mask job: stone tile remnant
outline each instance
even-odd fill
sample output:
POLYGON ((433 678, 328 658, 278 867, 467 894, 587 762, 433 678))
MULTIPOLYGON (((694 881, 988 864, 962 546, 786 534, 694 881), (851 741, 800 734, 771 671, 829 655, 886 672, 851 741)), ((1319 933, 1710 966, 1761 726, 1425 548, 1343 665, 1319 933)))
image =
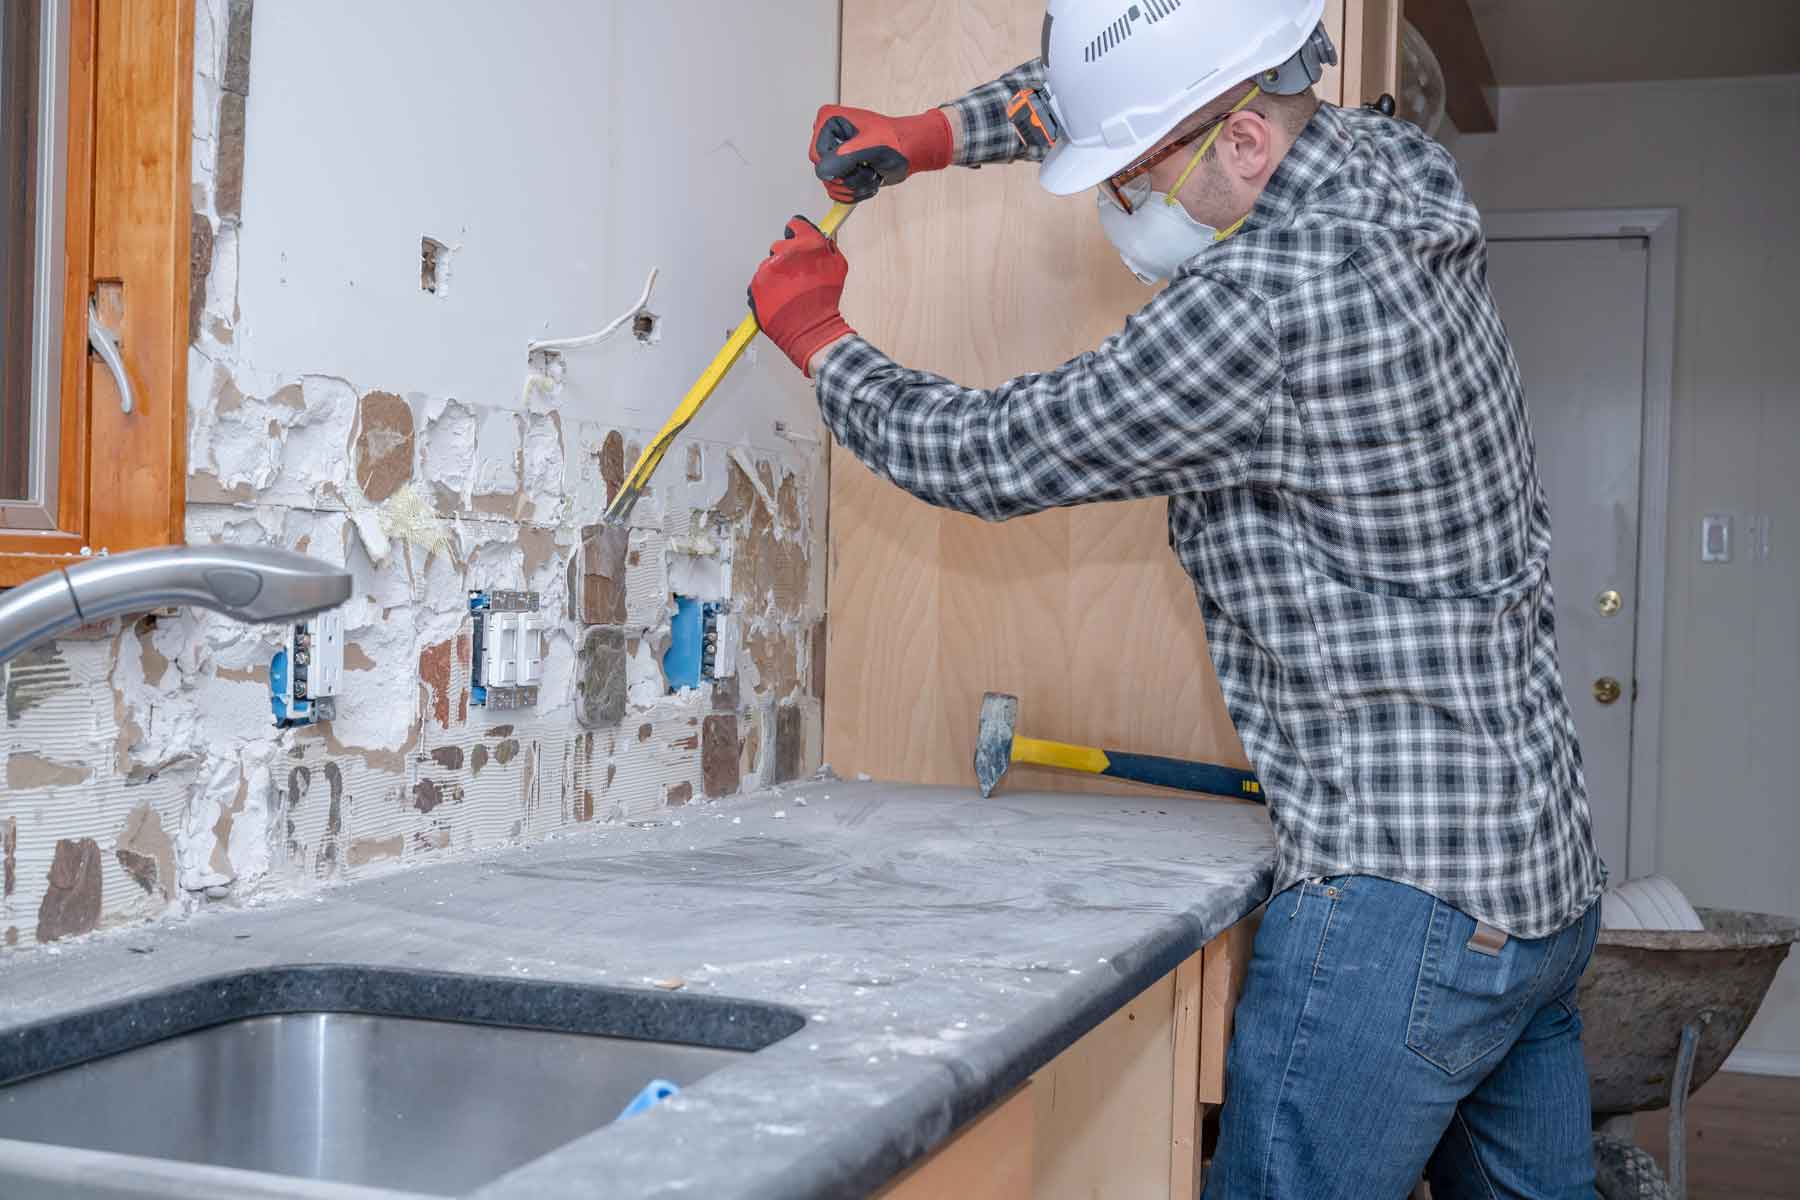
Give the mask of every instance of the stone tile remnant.
POLYGON ((404 399, 389 392, 373 391, 364 395, 359 402, 358 432, 353 450, 356 479, 364 494, 372 502, 381 504, 412 479, 414 465, 415 431, 413 411, 404 399))
POLYGON ((40 906, 36 936, 39 942, 47 942, 91 932, 98 926, 102 903, 101 882, 102 863, 99 846, 93 838, 58 840, 49 873, 49 885, 40 906))
POLYGON ((226 92, 247 96, 249 87, 253 4, 253 0, 229 0, 225 63, 221 85, 226 92))
POLYGON ((446 728, 450 725, 451 707, 450 680, 453 639, 433 644, 421 652, 419 662, 420 677, 428 686, 432 695, 432 712, 439 725, 446 728))
POLYGON ((430 758, 440 766, 449 770, 461 770, 464 760, 464 751, 460 746, 448 745, 435 748, 431 751, 430 758))
POLYGON ((4 862, 0 875, 0 896, 9 897, 14 893, 16 886, 16 856, 17 824, 16 817, 8 817, 0 823, 0 862, 4 862))
MULTIPOLYGON (((434 780, 427 778, 420 778, 415 784, 413 790, 413 807, 423 813, 429 813, 448 798, 443 788, 434 780)), ((354 856, 351 865, 355 865, 354 856)))
POLYGON ((191 214, 190 235, 190 283, 188 339, 190 343, 197 341, 205 306, 208 281, 213 262, 214 246, 214 232, 210 219, 203 213, 195 212, 191 214))
POLYGON ((774 761, 770 783, 778 783, 791 781, 800 777, 804 746, 801 708, 795 704, 783 704, 777 711, 774 761))
POLYGON ((470 766, 472 776, 478 776, 489 760, 489 752, 484 744, 477 743, 473 748, 470 754, 470 766))
POLYGON ((685 781, 668 787, 666 796, 667 806, 672 808, 686 806, 693 798, 693 787, 691 783, 685 781))
POLYGON ((709 715, 704 720, 702 742, 702 771, 704 794, 715 799, 735 794, 739 789, 741 782, 738 722, 736 715, 709 715))
POLYGON ((713 680, 712 688, 712 706, 715 712, 736 712, 740 703, 740 687, 739 678, 736 674, 713 680))
POLYGON ((54 787, 66 787, 81 784, 92 776, 92 767, 59 763, 30 751, 16 750, 7 758, 6 775, 7 789, 15 791, 54 787))
POLYGON ((122 868, 150 895, 160 891, 166 901, 174 899, 176 884, 176 862, 173 842, 163 827, 156 811, 147 803, 141 803, 131 811, 116 843, 115 854, 122 868))
POLYGON ((358 839, 353 841, 348 849, 347 860, 350 867, 357 867, 378 859, 397 858, 401 856, 404 843, 403 835, 396 834, 390 837, 381 839, 358 839))
POLYGON ((608 433, 604 440, 600 454, 600 470, 606 486, 606 498, 608 505, 614 499, 624 480, 626 471, 624 439, 617 430, 608 433))
POLYGON ((623 631, 613 628, 595 627, 587 630, 578 653, 577 674, 577 718, 584 727, 618 726, 624 718, 627 696, 627 658, 623 631))
POLYGON ((518 754, 520 749, 520 742, 514 738, 509 738, 498 743, 494 749, 494 759, 496 763, 502 766, 508 765, 518 754))
POLYGON ((810 690, 813 697, 822 701, 825 693, 826 679, 827 633, 827 619, 821 616, 812 629, 810 653, 810 690))
POLYGON ((622 625, 626 619, 627 582, 626 567, 629 544, 629 530, 601 523, 583 528, 580 561, 579 612, 584 625, 622 625))
POLYGON ((222 220, 238 223, 241 219, 245 142, 245 125, 246 107, 244 95, 228 91, 221 96, 215 175, 215 208, 222 220))

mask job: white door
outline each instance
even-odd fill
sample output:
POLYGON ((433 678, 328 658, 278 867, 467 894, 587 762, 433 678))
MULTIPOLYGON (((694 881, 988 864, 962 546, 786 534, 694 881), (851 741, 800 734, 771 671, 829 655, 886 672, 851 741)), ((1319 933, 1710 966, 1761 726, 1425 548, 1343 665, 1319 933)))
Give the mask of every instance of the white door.
POLYGON ((1632 751, 1638 568, 1640 451, 1643 408, 1648 249, 1644 238, 1496 241, 1489 245, 1489 280, 1520 365, 1541 478, 1548 495, 1553 521, 1552 571, 1562 672, 1580 738, 1598 845, 1615 881, 1626 879, 1632 751))

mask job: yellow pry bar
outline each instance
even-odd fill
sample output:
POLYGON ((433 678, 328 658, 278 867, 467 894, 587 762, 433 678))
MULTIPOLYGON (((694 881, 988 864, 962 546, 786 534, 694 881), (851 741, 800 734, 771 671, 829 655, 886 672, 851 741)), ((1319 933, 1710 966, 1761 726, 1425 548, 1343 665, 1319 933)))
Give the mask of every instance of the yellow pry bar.
MULTIPOLYGON (((642 452, 607 509, 604 518, 609 525, 623 523, 648 485, 653 474, 677 436, 693 419, 760 330, 754 314, 747 314, 728 338, 725 344, 687 392, 669 420, 642 452)), ((837 202, 818 225, 826 237, 834 237, 855 206, 837 202)))
POLYGON ((1012 763, 1042 766, 1102 775, 1110 765, 1110 760, 1103 750, 1040 739, 1018 736, 1013 739, 1012 763))

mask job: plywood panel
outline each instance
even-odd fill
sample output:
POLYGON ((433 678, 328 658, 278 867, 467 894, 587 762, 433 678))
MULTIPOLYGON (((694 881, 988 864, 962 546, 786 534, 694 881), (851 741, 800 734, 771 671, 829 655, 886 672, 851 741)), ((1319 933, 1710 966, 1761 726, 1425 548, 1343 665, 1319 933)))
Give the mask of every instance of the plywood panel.
POLYGON ((881 1200, 962 1200, 979 1197, 989 1200, 1027 1200, 1031 1197, 1034 1138, 1034 1105, 1031 1093, 1033 1085, 1029 1083, 974 1122, 920 1166, 878 1194, 881 1200))
POLYGON ((1199 1101, 1208 1104, 1223 1104, 1226 1089, 1225 1070, 1235 1007, 1243 986, 1253 949, 1256 919, 1252 917, 1240 922, 1217 937, 1205 947, 1202 956, 1202 1003, 1200 1025, 1199 1101))
POLYGON ((1198 1082, 1202 1030, 1203 952, 1191 956, 1174 972, 1172 1093, 1171 1100, 1171 1142, 1169 1184, 1169 1200, 1194 1200, 1199 1192, 1202 1108, 1199 1101, 1198 1082))
POLYGON ((1153 1198, 1167 1195, 1171 1176, 1175 1025, 1175 973, 1169 974, 1142 993, 1046 1066, 1031 1080, 1036 1122, 1034 1200, 1091 1200, 1095 1197, 1153 1198))
MULTIPOLYGON (((1021 730, 1037 736, 1245 764, 1213 676, 1195 596, 1167 546, 1165 502, 1159 500, 1052 512, 997 526, 930 509, 876 478, 840 448, 832 458, 830 611, 825 723, 826 757, 839 771, 946 784, 969 783, 976 716, 983 690, 1014 691, 1022 700, 1021 730)), ((991 386, 1025 371, 1050 368, 1096 345, 1149 299, 1102 236, 1088 196, 1055 199, 1038 187, 1034 167, 1021 166, 928 175, 876 198, 847 227, 842 242, 853 267, 843 309, 851 324, 895 358, 975 386, 991 386)), ((902 113, 946 101, 1035 53, 1043 14, 1041 0, 847 0, 843 10, 843 102, 902 113)), ((1032 786, 1093 788, 1092 780, 1033 773, 1032 786)))

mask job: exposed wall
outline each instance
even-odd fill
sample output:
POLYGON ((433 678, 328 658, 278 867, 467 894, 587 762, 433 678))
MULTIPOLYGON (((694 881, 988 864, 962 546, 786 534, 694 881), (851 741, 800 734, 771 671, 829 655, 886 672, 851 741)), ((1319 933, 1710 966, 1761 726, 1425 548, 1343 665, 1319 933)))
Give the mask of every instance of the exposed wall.
MULTIPOLYGON (((1800 470, 1800 390, 1793 367, 1795 313, 1800 310, 1800 232, 1794 220, 1800 177, 1800 76, 1775 79, 1502 90, 1499 133, 1457 141, 1470 189, 1483 209, 1677 206, 1682 216, 1669 508, 1664 728, 1635 734, 1661 740, 1660 870, 1672 876, 1697 904, 1800 915, 1800 717, 1800 470), (1700 517, 1714 511, 1735 514, 1740 544, 1728 565, 1699 562, 1700 517), (1772 516, 1772 553, 1765 562, 1746 554, 1741 539, 1750 514, 1772 516)), ((1745 1043, 1746 1058, 1800 1072, 1800 961, 1790 960, 1745 1043)))
POLYGON ((278 633, 186 610, 94 627, 45 647, 8 669, 0 741, 3 940, 20 946, 346 876, 367 867, 600 822, 680 818, 667 810, 805 773, 818 764, 825 462, 810 388, 767 344, 746 358, 670 456, 626 537, 607 538, 594 524, 619 478, 742 313, 746 278, 787 215, 825 206, 801 152, 814 106, 836 94, 836 3, 789 0, 785 19, 726 0, 669 5, 302 0, 199 0, 194 135, 194 343, 190 354, 189 540, 286 545, 351 568, 346 686, 335 721, 284 733, 273 728, 267 684, 278 633), (497 713, 470 706, 468 588, 530 588, 541 592, 550 626, 539 707, 497 713), (720 682, 669 695, 660 668, 673 590, 726 601, 720 682), (594 331, 633 305, 654 266, 656 330, 528 364, 528 340, 594 331), (438 243, 435 281, 421 260, 426 238, 438 243))

